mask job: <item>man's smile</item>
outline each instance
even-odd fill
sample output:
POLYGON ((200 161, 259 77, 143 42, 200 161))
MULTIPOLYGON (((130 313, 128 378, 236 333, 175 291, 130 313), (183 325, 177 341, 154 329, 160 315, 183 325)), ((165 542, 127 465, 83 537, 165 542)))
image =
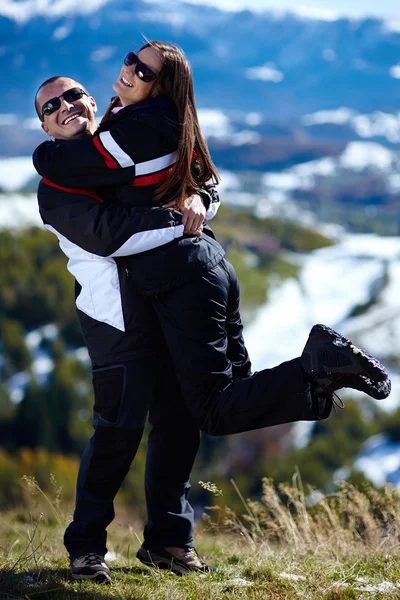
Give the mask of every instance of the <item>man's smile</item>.
POLYGON ((74 112, 74 113, 69 115, 62 121, 62 125, 66 125, 70 123, 70 122, 74 120, 78 117, 82 116, 83 111, 77 111, 79 112, 74 112))

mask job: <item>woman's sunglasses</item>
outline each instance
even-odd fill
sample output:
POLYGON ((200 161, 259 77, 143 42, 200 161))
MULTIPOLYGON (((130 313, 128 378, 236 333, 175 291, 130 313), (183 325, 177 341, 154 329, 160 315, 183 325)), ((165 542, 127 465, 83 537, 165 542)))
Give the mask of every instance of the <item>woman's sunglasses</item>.
POLYGON ((150 82, 156 80, 157 76, 148 66, 141 62, 136 54, 130 51, 126 56, 123 63, 127 66, 131 66, 136 65, 135 69, 135 73, 142 81, 146 82, 150 82))
POLYGON ((64 92, 58 97, 51 98, 51 99, 44 103, 41 110, 42 120, 44 120, 44 115, 49 116, 61 107, 61 97, 67 102, 73 102, 81 98, 85 95, 89 95, 82 88, 76 87, 68 90, 64 92))

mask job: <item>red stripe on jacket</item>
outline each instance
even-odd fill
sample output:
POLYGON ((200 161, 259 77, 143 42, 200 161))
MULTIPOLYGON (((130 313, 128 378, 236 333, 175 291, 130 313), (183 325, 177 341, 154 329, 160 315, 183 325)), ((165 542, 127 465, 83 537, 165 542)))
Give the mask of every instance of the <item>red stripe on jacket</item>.
POLYGON ((45 178, 42 178, 42 182, 45 184, 60 190, 70 193, 72 193, 84 195, 91 197, 96 200, 104 204, 104 200, 92 191, 85 189, 81 189, 69 188, 61 186, 45 178))
MULTIPOLYGON (((159 183, 169 178, 172 174, 174 167, 173 165, 167 169, 150 175, 137 176, 131 186, 135 187, 140 186, 145 186, 159 183)), ((197 152, 193 151, 192 156, 192 163, 196 158, 196 153, 197 152)))
POLYGON ((145 175, 136 177, 134 181, 131 185, 135 187, 138 186, 145 186, 149 185, 156 184, 167 179, 171 176, 174 167, 172 167, 164 171, 149 175, 145 175))
POLYGON ((93 138, 93 142, 96 148, 103 157, 107 166, 108 167, 112 169, 117 169, 121 168, 117 161, 109 154, 102 144, 98 136, 94 136, 93 138))

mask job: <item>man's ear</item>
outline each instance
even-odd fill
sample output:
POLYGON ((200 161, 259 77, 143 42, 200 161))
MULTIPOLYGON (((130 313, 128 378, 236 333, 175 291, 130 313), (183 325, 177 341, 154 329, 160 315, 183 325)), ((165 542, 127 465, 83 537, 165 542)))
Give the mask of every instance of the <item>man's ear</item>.
POLYGON ((93 112, 96 113, 97 111, 97 105, 94 98, 90 96, 89 97, 89 101, 93 109, 93 112))
POLYGON ((52 137, 50 133, 49 134, 49 129, 45 123, 43 121, 41 124, 41 127, 44 131, 49 137, 52 137))

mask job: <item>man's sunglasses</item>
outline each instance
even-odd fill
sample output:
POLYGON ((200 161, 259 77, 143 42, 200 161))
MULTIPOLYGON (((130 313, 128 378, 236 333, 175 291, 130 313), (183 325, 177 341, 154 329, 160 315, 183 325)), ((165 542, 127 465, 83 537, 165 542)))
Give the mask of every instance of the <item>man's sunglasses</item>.
POLYGON ((44 115, 49 116, 61 107, 61 98, 70 103, 82 98, 85 95, 89 95, 82 88, 76 87, 68 90, 64 92, 58 97, 52 98, 44 103, 41 109, 42 120, 44 120, 44 115))
POLYGON ((129 66, 136 65, 135 73, 142 81, 146 82, 150 82, 156 80, 157 76, 148 66, 141 62, 136 54, 130 51, 126 56, 124 60, 124 65, 129 66))

